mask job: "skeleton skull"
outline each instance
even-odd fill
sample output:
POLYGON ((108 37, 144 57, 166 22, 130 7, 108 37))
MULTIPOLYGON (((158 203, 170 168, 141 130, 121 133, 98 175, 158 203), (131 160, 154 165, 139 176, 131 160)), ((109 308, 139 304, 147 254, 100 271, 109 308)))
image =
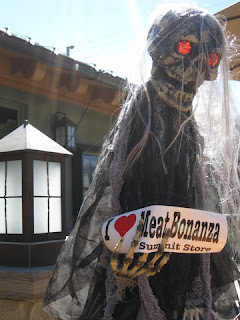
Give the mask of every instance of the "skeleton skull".
POLYGON ((150 41, 149 52, 153 60, 152 73, 152 83, 161 98, 171 106, 179 109, 182 111, 187 111, 191 109, 192 101, 199 86, 206 80, 216 80, 218 67, 223 55, 224 45, 224 37, 222 28, 216 19, 202 11, 191 9, 180 12, 170 11, 159 20, 156 20, 149 32, 148 39, 150 41))

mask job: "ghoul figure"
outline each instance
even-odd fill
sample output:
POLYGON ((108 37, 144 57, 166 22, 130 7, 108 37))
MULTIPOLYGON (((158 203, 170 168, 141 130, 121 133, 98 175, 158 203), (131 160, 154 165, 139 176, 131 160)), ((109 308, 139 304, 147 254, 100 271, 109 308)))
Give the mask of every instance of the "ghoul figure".
MULTIPOLYGON (((205 80, 212 81, 216 79, 220 68, 226 84, 226 58, 227 44, 222 27, 214 17, 199 9, 173 9, 155 19, 148 33, 147 50, 152 59, 151 78, 142 85, 134 88, 125 103, 115 126, 104 143, 102 151, 95 173, 95 177, 82 206, 75 226, 60 254, 46 294, 44 309, 56 319, 107 320, 133 319, 144 320, 221 319, 213 309, 212 290, 231 283, 236 275, 232 261, 224 251, 218 254, 186 254, 172 254, 161 264, 152 254, 150 262, 156 261, 149 272, 149 260, 144 261, 146 270, 134 281, 122 272, 126 259, 116 254, 112 257, 111 253, 103 244, 101 237, 101 226, 109 217, 151 205, 165 205, 201 209, 226 211, 237 206, 237 200, 232 202, 227 191, 231 189, 231 196, 237 199, 238 180, 235 176, 233 153, 230 142, 236 142, 233 131, 229 129, 230 113, 227 99, 223 99, 224 112, 220 126, 226 131, 218 130, 220 134, 226 134, 218 156, 218 165, 204 153, 204 144, 194 117, 193 100, 198 89, 205 80)), ((139 262, 139 257, 132 256, 131 263, 133 267, 139 262)))

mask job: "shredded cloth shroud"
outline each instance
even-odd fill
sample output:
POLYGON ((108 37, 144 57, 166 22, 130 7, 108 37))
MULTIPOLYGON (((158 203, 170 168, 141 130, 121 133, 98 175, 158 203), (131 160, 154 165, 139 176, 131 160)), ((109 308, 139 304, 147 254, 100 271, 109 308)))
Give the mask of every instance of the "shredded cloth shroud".
MULTIPOLYGON (((172 254, 169 260, 159 273, 149 278, 144 274, 137 279, 137 285, 131 280, 115 277, 110 266, 111 253, 103 244, 101 237, 101 228, 104 222, 112 216, 151 205, 166 205, 200 209, 205 209, 205 192, 206 188, 202 160, 203 141, 199 134, 195 120, 189 107, 181 113, 176 106, 174 98, 161 86, 168 81, 168 75, 160 65, 161 73, 159 70, 153 54, 153 64, 152 77, 146 85, 148 96, 145 89, 140 87, 124 105, 116 124, 104 143, 92 183, 81 208, 75 227, 61 250, 45 296, 44 308, 54 319, 65 320, 75 319, 82 320, 131 320, 182 320, 185 308, 204 308, 205 320, 211 320, 212 298, 212 291, 230 283, 237 277, 236 268, 225 250, 218 254, 172 254), (129 154, 146 132, 146 126, 149 130, 147 140, 138 158, 129 171, 125 173, 126 160, 129 154), (163 74, 162 82, 158 80, 160 74, 163 74), (191 116, 190 121, 186 121, 191 116), (169 150, 164 152, 170 146, 169 150)), ((194 94, 185 96, 186 103, 194 94)))
MULTIPOLYGON (((124 169, 112 170, 113 164, 117 165, 118 161, 112 161, 113 157, 112 147, 114 131, 112 131, 105 143, 96 171, 95 177, 83 205, 74 229, 65 244, 60 254, 45 297, 45 309, 56 319, 108 320, 113 319, 181 319, 184 311, 185 306, 205 306, 210 313, 211 301, 210 276, 210 255, 172 254, 169 261, 160 273, 148 279, 138 278, 139 286, 134 288, 130 281, 123 282, 115 280, 109 264, 110 258, 110 251, 102 244, 101 233, 101 226, 111 215, 111 192, 113 188, 113 199, 121 188, 120 204, 115 203, 115 214, 154 204, 193 207, 203 210, 204 189, 202 182, 202 170, 197 155, 199 151, 201 140, 196 129, 195 121, 190 121, 184 129, 188 133, 179 138, 170 153, 166 155, 165 160, 168 165, 168 175, 164 174, 161 162, 154 159, 160 159, 160 152, 155 138, 151 136, 140 158, 132 169, 132 173, 124 180, 118 172, 124 169), (121 177, 111 177, 112 183, 110 187, 110 172, 114 172, 121 177), (183 145, 179 155, 179 143, 183 145), (179 158, 178 163, 173 160, 179 158), (188 163, 188 167, 182 164, 188 163)), ((167 109, 149 83, 149 90, 154 99, 152 111, 155 115, 153 119, 153 128, 165 123, 157 133, 162 142, 168 144, 174 136, 179 126, 179 115, 176 109, 167 109), (170 127, 165 127, 168 122, 170 127)), ((119 151, 126 148, 124 141, 128 141, 128 150, 135 144, 137 139, 133 131, 138 132, 142 130, 142 121, 132 104, 123 114, 118 126, 123 127, 117 146, 119 151), (132 118, 132 122, 127 118, 132 118)), ((229 269, 232 264, 225 250, 219 254, 212 254, 211 263, 214 273, 214 281, 213 286, 222 286, 231 282, 234 277, 233 272, 229 269)), ((147 100, 145 96, 140 96, 134 102, 142 106, 142 111, 146 110, 147 100)), ((119 152, 118 156, 123 158, 123 154, 119 152)), ((124 163, 124 159, 120 159, 119 163, 124 163)))

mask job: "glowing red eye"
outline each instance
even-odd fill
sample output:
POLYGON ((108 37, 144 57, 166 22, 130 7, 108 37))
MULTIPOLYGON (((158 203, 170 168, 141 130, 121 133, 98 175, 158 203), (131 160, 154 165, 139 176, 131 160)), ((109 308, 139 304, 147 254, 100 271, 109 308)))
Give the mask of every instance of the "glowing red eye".
POLYGON ((213 67, 217 65, 219 59, 217 54, 215 53, 210 53, 208 57, 207 58, 207 64, 211 67, 213 67))
POLYGON ((178 52, 181 54, 185 55, 189 54, 192 48, 191 43, 189 41, 183 40, 179 42, 177 48, 178 52))

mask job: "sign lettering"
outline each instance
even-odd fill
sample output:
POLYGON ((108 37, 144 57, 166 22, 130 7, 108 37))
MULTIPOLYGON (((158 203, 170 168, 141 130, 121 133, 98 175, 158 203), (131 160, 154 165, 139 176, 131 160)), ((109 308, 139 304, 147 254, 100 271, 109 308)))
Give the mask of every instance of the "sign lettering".
POLYGON ((220 252, 225 245, 227 238, 227 221, 224 215, 201 210, 176 207, 154 205, 136 210, 108 219, 104 224, 102 228, 102 235, 105 243, 112 252, 116 245, 123 236, 124 240, 120 252, 125 254, 129 249, 136 232, 136 229, 141 219, 144 220, 142 232, 137 246, 134 252, 153 252, 157 251, 166 232, 170 229, 169 238, 165 246, 164 250, 168 252, 185 253, 193 253, 220 252))

